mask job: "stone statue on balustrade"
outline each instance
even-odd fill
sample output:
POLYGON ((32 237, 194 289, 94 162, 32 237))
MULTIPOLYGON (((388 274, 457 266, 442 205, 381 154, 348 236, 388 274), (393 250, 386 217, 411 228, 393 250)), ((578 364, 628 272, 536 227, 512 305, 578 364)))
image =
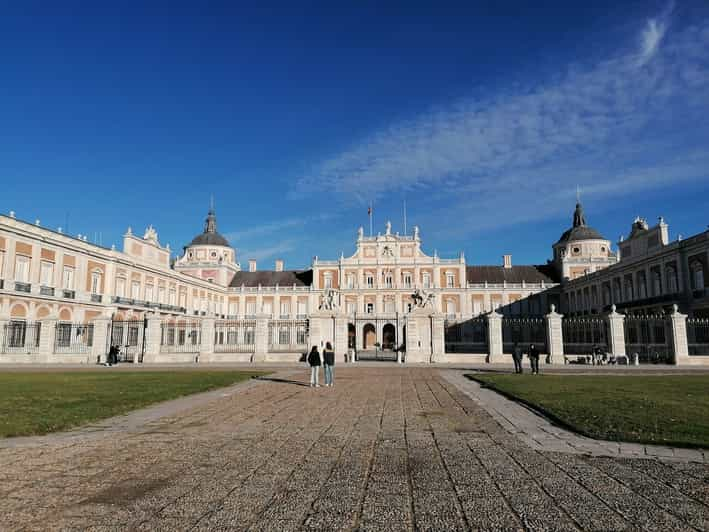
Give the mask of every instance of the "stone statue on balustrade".
POLYGON ((417 288, 412 295, 413 302, 416 308, 432 308, 434 303, 435 298, 435 294, 432 292, 427 292, 425 289, 417 288))
POLYGON ((324 292, 320 299, 319 310, 334 311, 338 309, 339 304, 338 306, 335 289, 329 288, 324 291, 324 292))

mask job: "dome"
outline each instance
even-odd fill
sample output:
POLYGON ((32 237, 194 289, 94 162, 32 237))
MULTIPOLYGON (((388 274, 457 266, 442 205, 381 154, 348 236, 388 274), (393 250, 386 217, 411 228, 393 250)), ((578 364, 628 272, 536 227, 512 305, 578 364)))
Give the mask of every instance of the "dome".
POLYGON ((206 220, 205 221, 205 225, 203 233, 194 237, 188 247, 203 245, 231 247, 227 239, 217 232, 216 225, 216 217, 214 209, 210 209, 206 220))
POLYGON ((583 208, 581 204, 577 202, 573 220, 573 226, 562 234, 556 245, 571 242, 585 240, 606 240, 599 232, 586 224, 583 208))

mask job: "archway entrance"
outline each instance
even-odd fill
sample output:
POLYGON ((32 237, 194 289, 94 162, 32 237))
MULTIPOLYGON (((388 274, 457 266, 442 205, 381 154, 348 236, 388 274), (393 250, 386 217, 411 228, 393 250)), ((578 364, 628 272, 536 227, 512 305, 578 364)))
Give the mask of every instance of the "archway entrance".
POLYGON ((387 350, 391 350, 395 349, 396 337, 396 330, 393 324, 388 323, 383 326, 382 333, 382 349, 387 350))
POLYGON ((375 348, 376 338, 376 330, 374 325, 370 323, 366 323, 363 328, 363 350, 370 350, 375 348))
POLYGON ((348 348, 351 349, 356 349, 356 329, 354 324, 350 323, 348 325, 348 348))

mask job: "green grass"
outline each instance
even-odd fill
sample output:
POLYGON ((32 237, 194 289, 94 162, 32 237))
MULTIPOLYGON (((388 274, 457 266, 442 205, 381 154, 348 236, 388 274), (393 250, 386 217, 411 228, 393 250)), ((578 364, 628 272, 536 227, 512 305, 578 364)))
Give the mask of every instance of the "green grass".
POLYGON ((154 403, 230 385, 263 373, 232 371, 113 371, 106 369, 105 371, 55 372, 14 372, 0 373, 0 437, 44 434, 67 429, 128 412, 154 403))
POLYGON ((482 384, 537 408, 556 421, 590 437, 607 440, 689 447, 709 448, 709 375, 618 376, 554 375, 476 375, 467 375, 482 384))

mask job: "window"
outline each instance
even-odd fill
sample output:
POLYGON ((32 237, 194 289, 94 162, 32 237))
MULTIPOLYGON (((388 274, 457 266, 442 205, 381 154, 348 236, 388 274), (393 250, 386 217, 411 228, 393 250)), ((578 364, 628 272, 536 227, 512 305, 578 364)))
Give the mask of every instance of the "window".
MULTIPOLYGON (((233 316, 237 315, 238 311, 238 306, 237 302, 233 301, 231 301, 230 303, 229 301, 228 312, 229 316, 233 316)), ((232 343, 236 343, 234 342, 229 342, 232 343)))
POLYGON ((101 271, 94 271, 91 275, 91 294, 101 294, 101 271))
POLYGON ((411 274, 408 273, 404 275, 404 287, 407 288, 411 288, 412 284, 412 278, 411 274))
POLYGON ((659 271, 655 271, 652 273, 653 281, 653 296, 663 295, 662 294, 662 288, 661 275, 659 271))
POLYGON ((153 301, 153 294, 154 296, 153 289, 153 285, 146 285, 145 290, 145 296, 144 300, 149 302, 153 301))
POLYGON ((695 262, 692 267, 692 281, 694 290, 699 290, 704 288, 704 278, 703 267, 700 262, 695 262))
POLYGON ((262 303, 262 312, 268 315, 271 315, 273 311, 272 303, 269 301, 267 301, 262 303))
POLYGON ((630 301, 634 300, 634 290, 633 283, 631 278, 626 278, 625 283, 625 294, 626 300, 630 301))
POLYGON ((371 274, 367 274, 367 279, 366 277, 367 283, 367 287, 369 288, 373 288, 374 286, 374 279, 372 275, 371 274))
POLYGON ((74 268, 66 266, 63 268, 62 283, 62 288, 66 290, 74 290, 74 268))
POLYGON ((4 278, 3 277, 4 265, 5 252, 1 250, 0 251, 0 279, 4 278))
POLYGON ((124 297, 125 295, 125 279, 123 278, 117 278, 116 281, 116 293, 115 295, 119 297, 124 297))
POLYGON ((385 303, 385 309, 384 309, 386 313, 392 313, 396 312, 395 305, 395 301, 393 300, 386 300, 385 303))
POLYGON ((677 293, 677 278, 676 271, 673 266, 668 266, 666 270, 666 277, 667 287, 668 293, 677 293))
POLYGON ((351 302, 347 302, 346 305, 346 310, 348 314, 353 314, 355 313, 356 305, 355 303, 351 302))
POLYGON ((179 306, 183 308, 186 308, 186 295, 183 291, 183 293, 180 293, 179 300, 179 306))
POLYGON ((639 299, 643 299, 647 297, 647 288, 646 277, 644 272, 639 272, 637 275, 637 291, 639 299))
POLYGON ((306 300, 299 300, 297 304, 298 306, 298 310, 297 312, 299 316, 304 316, 307 312, 307 304, 306 300))
POLYGON ((54 264, 50 262, 46 262, 42 261, 40 268, 40 282, 41 286, 50 287, 54 286, 53 276, 54 272, 54 264))
POLYGON ((351 289, 354 288, 354 275, 350 274, 348 274, 347 277, 347 288, 351 289))
POLYGON ((25 283, 29 282, 29 269, 30 261, 29 257, 17 255, 15 262, 15 281, 25 283))
POLYGON ((288 301, 282 301, 280 304, 280 312, 281 316, 289 316, 290 314, 290 302, 288 301))
POLYGON ((136 300, 140 299, 140 282, 138 281, 133 281, 131 287, 131 298, 136 300))
POLYGON ((413 308, 412 302, 411 304, 410 302, 406 304, 406 306, 407 312, 411 312, 413 308))
POLYGON ((374 304, 372 303, 366 303, 365 309, 366 313, 370 314, 374 312, 374 304))
POLYGON ((256 302, 254 301, 248 301, 246 307, 246 311, 247 315, 252 316, 256 314, 256 302))
POLYGON ((429 272, 424 272, 422 277, 423 281, 423 287, 426 288, 430 288, 431 286, 431 277, 429 272))
POLYGON ((385 284, 387 288, 392 288, 393 286, 393 277, 389 274, 388 273, 385 277, 385 284))
POLYGON ((170 289, 169 292, 169 299, 168 304, 172 306, 175 306, 176 304, 176 293, 175 289, 170 289))
POLYGON ((446 303, 446 313, 450 315, 451 315, 455 314, 456 310, 455 303, 451 300, 447 300, 446 303))
POLYGON ((164 304, 166 303, 165 298, 166 290, 165 292, 165 287, 161 286, 160 286, 158 290, 158 299, 159 303, 164 304))
POLYGON ((328 272, 324 274, 324 288, 328 289, 333 287, 332 286, 332 273, 328 272))
POLYGON ((453 288, 454 286, 455 277, 453 273, 451 272, 447 272, 446 275, 446 286, 449 288, 453 288))

